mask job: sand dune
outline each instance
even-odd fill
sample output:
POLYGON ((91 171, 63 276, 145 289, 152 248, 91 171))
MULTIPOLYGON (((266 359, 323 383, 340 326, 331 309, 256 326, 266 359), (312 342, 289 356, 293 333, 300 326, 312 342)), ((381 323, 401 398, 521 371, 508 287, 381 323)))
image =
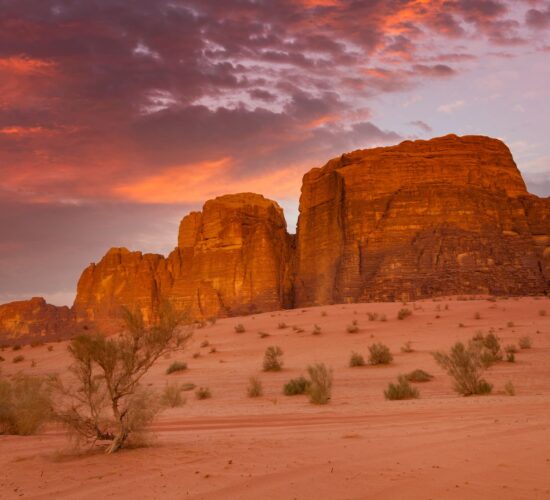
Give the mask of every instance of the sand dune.
MULTIPOLYGON (((264 498, 299 499, 422 498, 550 498, 550 300, 540 298, 462 301, 456 298, 407 304, 415 313, 401 322, 395 318, 401 303, 337 305, 219 320, 215 325, 196 330, 190 350, 158 362, 144 382, 162 390, 167 381, 178 380, 210 387, 213 398, 198 402, 190 392, 185 406, 165 411, 152 426, 153 441, 151 447, 124 451, 110 457, 100 453, 72 456, 62 430, 52 425, 36 437, 0 436, 0 498, 140 498, 253 499, 264 498), (521 336, 530 335, 534 348, 517 353, 517 363, 498 363, 488 370, 485 377, 496 386, 493 396, 463 398, 453 393, 450 380, 433 360, 429 352, 450 347, 456 341, 471 338, 477 330, 487 331, 493 327, 504 345, 517 342, 521 336), (305 366, 314 361, 323 361, 334 369, 333 398, 327 406, 311 406, 305 396, 286 397, 282 393, 282 383, 305 372, 305 366), (400 374, 420 367, 435 375, 433 381, 418 385, 422 398, 408 401, 385 401, 382 390, 400 374), (395 357, 391 366, 348 368, 351 350, 367 354, 369 344, 380 341, 387 343, 395 357), (268 345, 280 345, 284 352, 284 370, 279 373, 261 373, 262 354, 268 345), (258 375, 264 386, 264 397, 247 399, 246 386, 250 375, 258 375), (165 370, 174 359, 186 360, 190 369, 167 377, 165 370), (367 311, 387 315, 387 322, 368 320, 367 311), (515 397, 504 395, 503 386, 511 380, 516 390, 515 397), (356 334, 346 333, 346 326, 356 319, 361 330, 356 334), (399 348, 409 340, 415 352, 402 354, 399 348), (247 331, 238 335, 232 327, 241 322, 247 331), (320 336, 310 334, 315 323, 323 329, 320 336), (292 324, 305 329, 300 334, 292 330, 292 324), (279 322, 286 322, 290 327, 278 329, 279 322), (270 333, 268 337, 260 338, 259 331, 270 333), (211 345, 200 348, 205 339, 211 345), (538 313, 547 308, 547 317, 538 313)), ((2 374, 9 375, 20 371, 39 374, 62 372, 70 361, 63 341, 49 351, 46 346, 3 352, 2 374), (26 356, 22 364, 10 362, 17 353, 26 356)))

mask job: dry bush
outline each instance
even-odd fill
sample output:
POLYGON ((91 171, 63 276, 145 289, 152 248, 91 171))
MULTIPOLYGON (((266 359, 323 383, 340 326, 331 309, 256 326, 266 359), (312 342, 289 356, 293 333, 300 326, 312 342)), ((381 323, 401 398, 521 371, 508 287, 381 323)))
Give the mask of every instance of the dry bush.
POLYGON ((415 383, 426 382, 430 381, 433 379, 433 375, 432 375, 425 371, 421 369, 417 369, 405 375, 406 380, 410 382, 417 382, 415 383))
POLYGON ((381 343, 376 343, 369 346, 369 364, 374 365, 384 364, 388 364, 392 362, 393 358, 388 346, 381 343))
POLYGON ((316 363, 316 364, 308 366, 307 370, 310 378, 310 384, 308 391, 310 402, 314 404, 327 404, 331 398, 333 378, 332 370, 326 367, 325 363, 316 363))
POLYGON ((246 330, 243 324, 238 324, 234 326, 234 329, 236 333, 244 333, 246 330))
POLYGON ((367 312, 367 314, 369 321, 375 321, 377 320, 379 316, 378 313, 374 312, 367 312))
POLYGON ((365 362, 364 358, 361 354, 353 351, 350 357, 349 364, 350 367, 358 367, 365 366, 365 362))
POLYGON ((182 393, 184 389, 182 385, 178 383, 170 383, 166 384, 161 396, 161 404, 166 407, 170 407, 172 408, 182 406, 185 402, 185 398, 183 398, 182 393))
POLYGON ((302 376, 297 378, 292 379, 284 385, 283 389, 283 393, 288 396, 299 395, 305 394, 309 389, 311 382, 302 376))
POLYGON ((453 378, 454 384, 454 390, 460 394, 466 396, 478 394, 487 394, 491 392, 492 386, 481 377, 484 368, 479 349, 473 348, 471 345, 467 348, 462 342, 457 342, 451 349, 449 353, 441 352, 437 352, 433 354, 435 361, 453 378))
POLYGON ((403 320, 412 315, 412 311, 410 309, 406 308, 403 308, 398 311, 397 318, 399 320, 403 320))
POLYGON ((386 399, 391 400, 396 400, 413 399, 419 397, 419 393, 418 389, 414 388, 404 376, 399 376, 397 384, 391 383, 388 385, 388 389, 384 391, 384 395, 386 399))
POLYGON ((539 316, 541 316, 542 317, 547 315, 547 311, 545 310, 539 310, 539 316))
POLYGON ((25 358, 24 357, 23 355, 16 355, 12 360, 13 363, 18 363, 23 362, 25 358))
POLYGON ((98 440, 111 441, 105 452, 114 453, 127 444, 132 434, 142 430, 160 409, 159 398, 151 391, 140 387, 140 381, 158 359, 166 354, 184 349, 192 333, 190 327, 184 325, 183 317, 175 313, 167 303, 159 312, 158 320, 150 326, 146 326, 140 313, 124 310, 126 330, 117 337, 107 337, 99 335, 83 335, 73 338, 68 348, 74 362, 70 369, 72 380, 66 385, 59 377, 56 381, 56 393, 59 399, 56 416, 76 438, 79 444, 93 444, 98 440))
POLYGON ((48 421, 52 418, 52 402, 50 385, 47 380, 41 377, 18 375, 12 381, 0 380, 0 434, 6 434, 29 435, 34 434, 48 421))
POLYGON ((321 327, 317 324, 315 324, 313 329, 312 332, 313 335, 319 335, 323 332, 322 331, 321 327))
POLYGON ((259 332, 258 333, 259 337, 262 338, 266 338, 270 336, 270 334, 266 332, 261 332, 263 331, 259 332))
POLYGON ((263 366, 263 371, 281 371, 282 369, 283 363, 282 359, 283 353, 282 349, 278 346, 269 346, 266 350, 264 355, 263 366))
POLYGON ((532 342, 530 337, 526 336, 519 338, 518 344, 521 349, 530 349, 532 346, 532 342))
POLYGON ((175 361, 170 364, 170 365, 166 370, 166 374, 170 374, 178 372, 184 371, 188 368, 186 363, 181 361, 175 361))
POLYGON ((200 387, 195 391, 195 395, 198 400, 202 400, 211 398, 212 396, 210 389, 207 387, 200 387))
POLYGON ((359 328, 357 324, 350 324, 352 325, 348 325, 346 329, 347 333, 357 333, 359 332, 359 328))
POLYGON ((505 384, 504 388, 504 392, 508 395, 513 397, 516 393, 515 388, 512 382, 510 381, 509 381, 505 384))
POLYGON ((284 322, 280 322, 279 324, 278 322, 278 329, 285 329, 289 326, 284 322))
POLYGON ((414 351, 411 344, 413 343, 411 341, 407 341, 401 348, 401 352, 406 353, 410 353, 414 352, 414 351))
POLYGON ((497 362, 502 360, 502 355, 500 343, 500 339, 493 333, 485 335, 481 332, 477 332, 475 336, 470 340, 469 345, 470 348, 478 351, 482 362, 486 368, 497 362))
POLYGON ((258 377, 253 376, 249 378, 249 384, 247 388, 247 393, 248 397, 254 398, 255 397, 259 397, 263 395, 263 386, 261 382, 258 377))

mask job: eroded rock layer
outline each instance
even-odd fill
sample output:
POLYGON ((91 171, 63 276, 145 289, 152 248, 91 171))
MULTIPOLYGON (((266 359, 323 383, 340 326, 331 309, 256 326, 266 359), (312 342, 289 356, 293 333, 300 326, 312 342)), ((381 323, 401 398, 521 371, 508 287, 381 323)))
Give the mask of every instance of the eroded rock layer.
POLYGON ((494 294, 541 294, 549 289, 550 227, 550 201, 530 196, 508 149, 501 141, 478 136, 460 137, 451 135, 427 141, 407 141, 397 146, 357 151, 330 161, 322 168, 312 170, 304 176, 300 206, 297 241, 296 306, 356 301, 412 299, 438 295, 483 293, 494 294))

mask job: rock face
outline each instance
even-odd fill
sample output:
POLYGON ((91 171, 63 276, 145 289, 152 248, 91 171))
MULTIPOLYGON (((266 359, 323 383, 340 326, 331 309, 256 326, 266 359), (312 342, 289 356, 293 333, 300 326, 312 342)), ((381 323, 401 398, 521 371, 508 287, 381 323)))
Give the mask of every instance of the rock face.
POLYGON ((74 320, 72 311, 67 307, 59 307, 49 304, 41 297, 35 297, 29 300, 17 301, 0 305, 0 338, 3 343, 14 343, 41 340, 45 341, 66 338, 73 334, 74 320))
POLYGON ((501 141, 477 136, 461 137, 452 135, 427 141, 405 142, 397 146, 358 151, 331 160, 322 168, 311 171, 304 176, 297 236, 296 306, 357 301, 411 299, 439 295, 482 293, 499 294, 539 294, 549 290, 550 228, 550 201, 530 196, 508 149, 501 141))
POLYGON ((197 319, 324 304, 384 300, 412 300, 429 296, 467 294, 524 295, 550 292, 550 201, 529 194, 508 148, 500 141, 484 137, 451 135, 426 141, 406 141, 397 146, 356 151, 329 161, 324 167, 314 169, 304 175, 297 235, 288 235, 282 210, 275 202, 250 193, 223 196, 206 202, 201 212, 192 212, 181 220, 177 248, 167 257, 115 248, 110 250, 99 263, 90 265, 81 276, 73 309, 54 309, 38 299, 0 307, 0 323, 6 331, 42 335, 75 316, 78 328, 95 326, 112 332, 122 306, 140 309, 147 321, 154 320, 164 300, 197 319))
POLYGON ((256 194, 246 193, 223 196, 206 202, 202 212, 192 212, 181 221, 177 248, 166 258, 160 255, 143 254, 118 248, 111 249, 98 264, 91 264, 83 273, 78 284, 74 309, 79 323, 93 323, 105 329, 119 313, 122 306, 140 308, 146 320, 154 318, 163 301, 169 301, 176 309, 189 312, 195 318, 232 315, 291 307, 293 298, 291 274, 293 238, 288 235, 282 209, 274 202, 256 194))

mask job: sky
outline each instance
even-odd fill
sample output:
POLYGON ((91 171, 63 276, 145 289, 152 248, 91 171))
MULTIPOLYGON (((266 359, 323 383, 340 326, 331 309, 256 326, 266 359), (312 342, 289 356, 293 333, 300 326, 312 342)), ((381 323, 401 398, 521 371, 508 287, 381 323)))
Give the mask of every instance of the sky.
POLYGON ((449 134, 480 134, 500 138, 508 144, 531 192, 550 197, 550 0, 0 0, 0 303, 43 295, 53 305, 72 305, 79 273, 113 246, 166 254, 176 246, 179 220, 189 211, 199 209, 204 201, 224 193, 254 191, 278 201, 285 210, 290 232, 295 232, 302 175, 345 151, 449 134))

